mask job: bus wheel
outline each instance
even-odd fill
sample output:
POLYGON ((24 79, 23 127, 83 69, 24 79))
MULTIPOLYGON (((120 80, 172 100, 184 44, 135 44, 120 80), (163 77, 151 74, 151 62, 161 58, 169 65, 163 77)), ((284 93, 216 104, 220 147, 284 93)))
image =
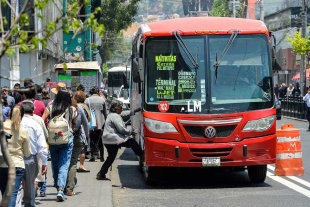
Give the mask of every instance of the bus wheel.
POLYGON ((149 166, 148 166, 144 164, 143 170, 144 180, 146 184, 152 186, 156 184, 156 179, 155 181, 156 175, 156 170, 157 168, 149 166))
POLYGON ((265 181, 267 172, 267 165, 258 165, 256 166, 248 166, 248 174, 249 178, 252 183, 263 183, 265 181))
POLYGON ((144 158, 144 154, 143 153, 143 158, 141 159, 143 159, 142 161, 139 157, 139 171, 141 174, 145 171, 143 170, 144 168, 144 161, 143 163, 144 158))

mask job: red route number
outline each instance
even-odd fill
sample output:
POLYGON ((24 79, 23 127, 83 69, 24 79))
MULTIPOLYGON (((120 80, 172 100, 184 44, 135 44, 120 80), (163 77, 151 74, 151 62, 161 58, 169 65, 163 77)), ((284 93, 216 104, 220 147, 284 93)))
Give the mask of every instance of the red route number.
POLYGON ((158 106, 159 111, 162 112, 167 112, 169 109, 169 103, 165 101, 161 101, 158 106))

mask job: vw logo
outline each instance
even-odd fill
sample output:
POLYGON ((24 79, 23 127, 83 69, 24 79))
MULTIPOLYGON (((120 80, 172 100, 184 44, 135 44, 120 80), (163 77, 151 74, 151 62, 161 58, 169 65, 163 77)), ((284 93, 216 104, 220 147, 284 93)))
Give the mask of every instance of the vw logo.
POLYGON ((211 138, 215 137, 216 133, 216 129, 214 127, 210 126, 209 126, 205 129, 204 133, 205 132, 206 137, 211 138))

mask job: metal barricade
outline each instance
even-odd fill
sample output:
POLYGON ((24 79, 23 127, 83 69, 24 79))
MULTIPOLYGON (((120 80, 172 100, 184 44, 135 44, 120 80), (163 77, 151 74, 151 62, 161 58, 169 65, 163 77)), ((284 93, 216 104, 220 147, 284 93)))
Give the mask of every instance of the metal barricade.
POLYGON ((289 96, 291 97, 282 98, 281 101, 281 105, 282 115, 284 116, 301 119, 305 119, 306 117, 306 111, 307 109, 305 101, 303 101, 303 97, 295 97, 289 96))

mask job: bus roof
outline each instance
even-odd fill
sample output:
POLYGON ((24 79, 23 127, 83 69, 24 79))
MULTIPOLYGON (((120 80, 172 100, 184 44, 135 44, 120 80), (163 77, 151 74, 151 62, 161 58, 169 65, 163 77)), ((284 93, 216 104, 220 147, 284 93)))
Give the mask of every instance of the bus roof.
MULTIPOLYGON (((126 71, 126 67, 124 66, 117 66, 119 67, 114 67, 108 70, 108 72, 125 72, 126 71)), ((130 67, 127 67, 127 71, 130 71, 130 67)))
POLYGON ((266 25, 262 21, 256 20, 246 19, 240 18, 218 17, 188 17, 186 18, 179 18, 166 20, 144 24, 140 26, 142 33, 146 33, 150 32, 152 36, 171 36, 173 31, 178 31, 182 35, 216 34, 229 34, 233 32, 233 30, 239 30, 239 34, 256 34, 256 33, 268 35, 268 31, 266 25))

